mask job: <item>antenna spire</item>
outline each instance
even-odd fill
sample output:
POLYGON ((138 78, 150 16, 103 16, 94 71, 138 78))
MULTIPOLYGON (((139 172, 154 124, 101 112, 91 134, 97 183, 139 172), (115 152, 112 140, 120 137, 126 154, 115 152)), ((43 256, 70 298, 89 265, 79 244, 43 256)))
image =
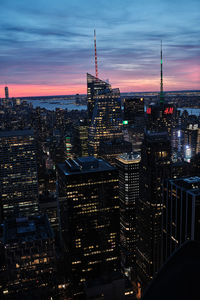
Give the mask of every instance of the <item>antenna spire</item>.
POLYGON ((160 85, 160 103, 164 103, 164 99, 163 86, 163 65, 162 50, 162 39, 161 42, 161 56, 160 54, 161 58, 160 56, 161 62, 161 71, 160 76, 161 76, 160 80, 161 78, 160 85))
POLYGON ((97 56, 96 41, 96 30, 94 30, 94 41, 95 55, 95 68, 96 78, 98 78, 98 69, 97 60, 97 56))

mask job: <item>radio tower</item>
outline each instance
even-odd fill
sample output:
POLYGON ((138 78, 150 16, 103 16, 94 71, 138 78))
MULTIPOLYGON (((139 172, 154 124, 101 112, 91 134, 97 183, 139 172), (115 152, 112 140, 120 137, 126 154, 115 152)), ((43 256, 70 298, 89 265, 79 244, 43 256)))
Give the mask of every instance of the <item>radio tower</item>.
POLYGON ((160 90, 160 103, 162 104, 164 103, 164 99, 163 86, 163 66, 162 51, 162 39, 161 42, 161 72, 160 76, 161 75, 160 90))
POLYGON ((96 78, 98 78, 98 69, 97 60, 97 56, 96 41, 96 32, 94 29, 94 40, 95 54, 95 68, 96 78))

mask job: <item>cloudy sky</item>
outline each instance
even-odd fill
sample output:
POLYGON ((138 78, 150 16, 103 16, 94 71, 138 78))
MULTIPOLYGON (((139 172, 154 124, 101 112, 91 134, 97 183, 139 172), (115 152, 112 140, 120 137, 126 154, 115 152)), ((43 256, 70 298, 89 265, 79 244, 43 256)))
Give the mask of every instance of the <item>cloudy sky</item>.
POLYGON ((164 90, 200 89, 200 0, 97 0, 0 0, 0 97, 4 97, 4 87, 7 82, 11 96, 75 94, 73 93, 86 93, 86 72, 94 74, 94 48, 93 33, 95 27, 97 34, 97 46, 99 77, 104 80, 108 78, 113 87, 119 87, 122 92, 131 91, 159 91, 160 59, 160 41, 163 40, 164 72, 164 90))

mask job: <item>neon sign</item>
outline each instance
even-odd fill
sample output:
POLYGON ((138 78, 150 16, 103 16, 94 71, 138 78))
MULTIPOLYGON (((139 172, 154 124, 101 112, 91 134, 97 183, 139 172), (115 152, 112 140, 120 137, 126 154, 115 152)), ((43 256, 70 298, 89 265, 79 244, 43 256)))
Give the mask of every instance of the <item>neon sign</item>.
POLYGON ((147 114, 151 114, 151 107, 150 107, 148 108, 147 109, 147 114))
POLYGON ((173 114, 173 109, 175 108, 171 107, 167 107, 164 111, 164 114, 173 114))

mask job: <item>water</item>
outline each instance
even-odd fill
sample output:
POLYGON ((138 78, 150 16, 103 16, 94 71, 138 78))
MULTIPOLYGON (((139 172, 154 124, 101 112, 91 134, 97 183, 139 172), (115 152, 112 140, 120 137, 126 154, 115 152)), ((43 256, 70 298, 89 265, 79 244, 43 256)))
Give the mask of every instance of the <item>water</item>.
POLYGON ((38 107, 47 109, 52 111, 57 109, 56 108, 66 109, 71 110, 86 110, 87 108, 87 106, 85 105, 77 105, 76 106, 75 101, 71 100, 65 100, 67 101, 61 100, 25 100, 29 103, 32 103, 33 107, 34 108, 38 107))
POLYGON ((181 115, 185 109, 187 111, 189 115, 194 115, 199 116, 200 114, 200 107, 199 109, 197 108, 179 108, 177 109, 181 111, 181 115))

